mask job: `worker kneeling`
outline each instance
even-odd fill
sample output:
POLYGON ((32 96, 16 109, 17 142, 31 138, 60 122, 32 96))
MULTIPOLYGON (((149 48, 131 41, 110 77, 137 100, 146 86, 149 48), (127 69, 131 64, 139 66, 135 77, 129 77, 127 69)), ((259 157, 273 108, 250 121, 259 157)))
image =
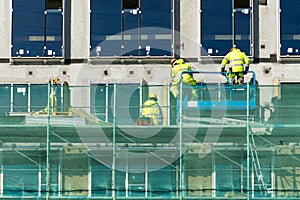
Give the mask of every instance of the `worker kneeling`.
POLYGON ((153 93, 149 95, 149 99, 144 102, 143 105, 141 115, 136 121, 134 125, 141 126, 162 125, 162 122, 163 118, 161 108, 159 104, 158 105, 158 100, 156 94, 153 93))

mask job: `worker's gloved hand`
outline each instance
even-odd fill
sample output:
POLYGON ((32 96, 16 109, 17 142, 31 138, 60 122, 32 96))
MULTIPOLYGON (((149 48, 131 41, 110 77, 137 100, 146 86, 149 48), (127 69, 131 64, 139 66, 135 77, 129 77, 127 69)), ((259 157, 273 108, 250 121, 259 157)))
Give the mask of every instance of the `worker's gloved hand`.
POLYGON ((246 64, 245 69, 243 73, 245 75, 248 73, 249 69, 249 65, 247 65, 246 64))
POLYGON ((221 68, 221 72, 225 72, 225 67, 223 65, 221 68))
POLYGON ((222 66, 221 70, 221 74, 224 76, 226 76, 226 71, 224 66, 222 66))
POLYGON ((248 72, 249 71, 244 71, 243 73, 245 76, 248 72))

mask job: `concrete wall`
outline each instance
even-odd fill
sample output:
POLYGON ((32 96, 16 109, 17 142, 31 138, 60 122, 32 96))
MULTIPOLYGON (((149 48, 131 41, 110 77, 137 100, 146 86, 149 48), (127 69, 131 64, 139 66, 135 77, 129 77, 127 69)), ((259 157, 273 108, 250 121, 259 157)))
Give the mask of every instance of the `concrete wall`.
POLYGON ((180 8, 180 41, 181 39, 180 48, 181 56, 184 57, 194 58, 198 58, 200 49, 200 31, 199 27, 200 23, 200 1, 198 0, 191 0, 187 1, 181 1, 180 8))
POLYGON ((269 1, 271 0, 267 1, 267 5, 259 5, 259 20, 258 18, 259 26, 259 57, 262 58, 270 58, 271 54, 275 55, 279 55, 280 53, 278 47, 279 49, 278 43, 279 43, 278 39, 279 25, 279 9, 278 4, 279 0, 277 0, 269 1))
POLYGON ((11 26, 11 13, 12 5, 11 1, 4 0, 0 0, 0 10, 1 8, 0 17, 0 59, 8 59, 10 56, 10 50, 11 38, 10 34, 11 26))
POLYGON ((90 6, 89 1, 85 0, 78 0, 74 1, 75 0, 71 1, 71 55, 71 59, 87 59, 89 55, 89 42, 90 38, 89 36, 90 31, 89 26, 90 6))

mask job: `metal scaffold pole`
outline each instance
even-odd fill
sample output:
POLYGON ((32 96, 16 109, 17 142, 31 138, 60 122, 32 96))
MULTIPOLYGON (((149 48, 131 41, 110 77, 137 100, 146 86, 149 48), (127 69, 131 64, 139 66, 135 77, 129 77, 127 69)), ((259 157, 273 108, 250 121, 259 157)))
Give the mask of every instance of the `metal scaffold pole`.
POLYGON ((246 129, 247 133, 247 199, 249 200, 250 198, 250 142, 249 125, 249 91, 250 93, 249 88, 249 83, 247 83, 247 95, 246 99, 247 97, 246 103, 247 101, 246 105, 247 109, 246 107, 247 112, 246 114, 247 116, 246 121, 247 119, 246 123, 247 125, 246 129))
POLYGON ((179 141, 180 145, 179 156, 180 161, 179 166, 179 180, 180 184, 179 185, 180 195, 180 199, 182 199, 183 195, 183 162, 183 157, 182 159, 183 154, 182 151, 183 153, 182 147, 183 149, 182 138, 183 133, 182 126, 182 111, 183 91, 183 84, 181 80, 180 82, 179 105, 179 131, 180 136, 179 141))
POLYGON ((117 94, 116 96, 117 90, 116 84, 114 84, 114 88, 113 111, 113 143, 112 145, 113 149, 113 153, 112 160, 113 158, 112 165, 112 186, 111 184, 112 190, 112 196, 113 200, 117 199, 116 198, 116 194, 115 196, 116 190, 115 192, 116 186, 116 182, 115 171, 116 165, 115 167, 116 161, 116 128, 116 100, 117 94))
POLYGON ((46 199, 48 199, 50 194, 50 179, 51 175, 50 168, 50 102, 51 104, 50 99, 51 92, 52 86, 50 81, 48 84, 48 92, 47 99, 48 97, 47 104, 47 133, 46 150, 46 199))

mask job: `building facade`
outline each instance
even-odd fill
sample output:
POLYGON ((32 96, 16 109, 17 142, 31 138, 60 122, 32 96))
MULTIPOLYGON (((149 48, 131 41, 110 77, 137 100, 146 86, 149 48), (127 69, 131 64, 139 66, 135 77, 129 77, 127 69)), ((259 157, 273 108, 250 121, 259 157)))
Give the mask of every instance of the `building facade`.
POLYGON ((87 199, 141 199, 150 198, 195 199, 222 199, 226 198, 241 199, 299 199, 299 140, 298 83, 300 22, 297 17, 300 2, 292 0, 137 0, 0 0, 0 65, 1 69, 0 80, 0 138, 1 143, 0 166, 0 198, 47 199, 51 198, 62 199, 82 198, 87 199), (169 60, 176 56, 185 58, 196 72, 195 77, 203 83, 199 87, 200 98, 197 102, 186 100, 184 85, 181 91, 181 98, 176 101, 170 95, 170 71, 169 60), (237 46, 251 58, 250 73, 246 75, 246 84, 238 88, 225 85, 219 72, 221 60, 232 46, 237 46), (134 125, 143 103, 151 92, 156 93, 164 115, 163 126, 138 127, 134 125), (56 76, 61 79, 57 86, 48 81, 56 76), (57 105, 57 111, 51 110, 57 105))

